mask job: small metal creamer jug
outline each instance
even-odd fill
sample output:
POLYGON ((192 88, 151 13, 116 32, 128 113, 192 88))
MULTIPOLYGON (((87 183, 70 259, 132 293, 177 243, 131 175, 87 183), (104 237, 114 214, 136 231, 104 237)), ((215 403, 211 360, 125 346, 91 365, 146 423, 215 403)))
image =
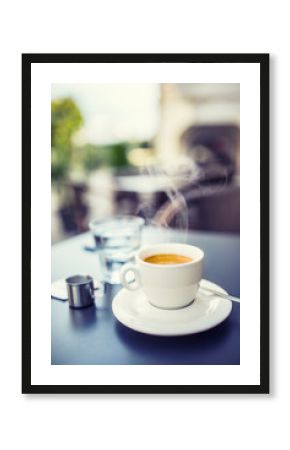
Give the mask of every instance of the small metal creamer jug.
POLYGON ((67 278, 66 280, 68 296, 69 306, 73 308, 82 308, 90 306, 94 304, 95 298, 95 292, 96 288, 94 286, 94 282, 93 278, 89 275, 75 275, 67 278))

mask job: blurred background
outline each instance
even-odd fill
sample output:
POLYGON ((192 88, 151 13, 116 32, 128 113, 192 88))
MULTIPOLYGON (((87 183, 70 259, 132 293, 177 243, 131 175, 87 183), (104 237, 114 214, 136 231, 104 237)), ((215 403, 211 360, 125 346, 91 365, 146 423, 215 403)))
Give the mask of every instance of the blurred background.
POLYGON ((200 230, 239 234, 240 228, 239 148, 240 106, 239 84, 53 84, 52 89, 51 117, 52 239, 52 244, 88 230, 88 224, 91 219, 101 219, 117 214, 131 214, 143 217, 147 224, 186 230, 200 230))

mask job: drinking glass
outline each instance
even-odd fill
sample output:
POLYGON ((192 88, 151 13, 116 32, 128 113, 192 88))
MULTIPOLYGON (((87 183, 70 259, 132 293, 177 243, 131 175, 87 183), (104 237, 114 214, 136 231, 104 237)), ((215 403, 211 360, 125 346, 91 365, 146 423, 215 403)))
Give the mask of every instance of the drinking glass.
POLYGON ((90 224, 90 228, 94 236, 96 244, 101 250, 99 254, 103 272, 103 280, 111 284, 120 284, 120 270, 122 266, 133 258, 136 251, 140 247, 141 241, 141 232, 144 225, 144 221, 141 217, 119 215, 112 218, 101 221, 92 221, 90 224))

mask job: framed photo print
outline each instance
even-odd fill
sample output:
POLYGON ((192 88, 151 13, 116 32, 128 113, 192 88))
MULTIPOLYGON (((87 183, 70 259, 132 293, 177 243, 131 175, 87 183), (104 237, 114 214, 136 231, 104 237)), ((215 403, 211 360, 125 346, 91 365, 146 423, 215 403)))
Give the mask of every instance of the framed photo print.
POLYGON ((23 154, 22 245, 23 249, 22 346, 22 392, 28 393, 269 393, 269 54, 22 54, 22 132, 23 154))

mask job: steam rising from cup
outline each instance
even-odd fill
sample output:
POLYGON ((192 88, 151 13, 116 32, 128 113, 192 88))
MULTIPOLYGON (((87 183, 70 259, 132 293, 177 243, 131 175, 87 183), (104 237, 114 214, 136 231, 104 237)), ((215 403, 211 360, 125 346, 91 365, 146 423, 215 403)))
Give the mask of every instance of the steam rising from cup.
POLYGON ((159 162, 153 166, 146 165, 140 169, 140 175, 145 175, 151 177, 155 187, 155 193, 145 195, 138 206, 136 213, 144 218, 147 225, 154 226, 163 229, 162 235, 163 241, 170 241, 170 229, 174 228, 180 230, 180 242, 186 242, 188 230, 190 225, 189 208, 189 204, 195 204, 201 197, 214 195, 223 190, 227 182, 228 173, 226 167, 223 168, 224 173, 219 173, 218 181, 206 183, 206 175, 205 170, 201 167, 196 165, 192 159, 186 156, 181 157, 163 162, 159 162), (161 197, 161 206, 157 204, 161 197))

